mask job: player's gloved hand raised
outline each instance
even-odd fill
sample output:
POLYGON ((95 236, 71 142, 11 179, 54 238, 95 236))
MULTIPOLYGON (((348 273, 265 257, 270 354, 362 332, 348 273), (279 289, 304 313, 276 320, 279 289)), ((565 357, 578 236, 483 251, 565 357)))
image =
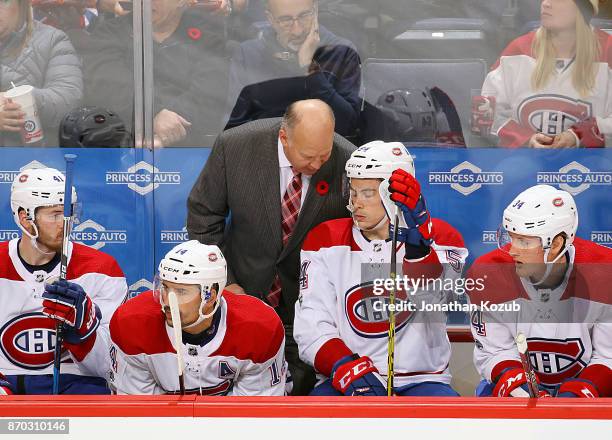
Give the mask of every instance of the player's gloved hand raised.
MULTIPOLYGON (((527 378, 525 372, 522 368, 508 368, 503 370, 501 375, 494 388, 492 394, 493 397, 530 397, 527 382, 527 378)), ((551 397, 549 393, 540 389, 538 397, 542 398, 545 397, 551 397)), ((539 386, 539 380, 536 374, 536 380, 539 386)))
POLYGON ((398 169, 394 171, 389 179, 389 188, 390 198, 400 209, 406 225, 400 225, 398 232, 398 239, 410 245, 417 246, 425 246, 429 247, 433 241, 433 231, 431 219, 423 196, 421 191, 419 182, 409 173, 402 169, 398 169))
POLYGON ((94 334, 99 324, 101 316, 101 312, 88 296, 80 285, 64 280, 59 280, 45 286, 45 290, 43 294, 43 314, 64 324, 65 326, 65 333, 64 338, 68 343, 75 344, 80 344, 86 340, 94 334))
POLYGON ((571 378, 562 383, 557 392, 556 397, 579 398, 595 398, 599 397, 599 392, 592 382, 584 379, 576 378, 571 378))
POLYGON ((373 362, 368 356, 359 357, 356 353, 345 357, 335 363, 332 369, 331 379, 333 387, 342 393, 347 396, 387 396, 387 391, 373 362))

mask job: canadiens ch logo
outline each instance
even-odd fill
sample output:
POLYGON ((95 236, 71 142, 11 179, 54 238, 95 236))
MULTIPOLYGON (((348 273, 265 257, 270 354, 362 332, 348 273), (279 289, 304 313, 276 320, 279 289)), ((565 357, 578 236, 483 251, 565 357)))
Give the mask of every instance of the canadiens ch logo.
POLYGON ((53 320, 46 317, 41 313, 30 313, 15 317, 4 325, 0 330, 0 348, 5 356, 14 364, 26 369, 35 370, 42 369, 52 365, 54 357, 55 341, 55 326, 53 320))
POLYGON ((522 124, 530 126, 536 131, 551 135, 556 135, 566 130, 579 121, 586 119, 592 115, 592 105, 588 102, 577 99, 576 100, 563 96, 551 94, 532 96, 524 100, 519 106, 517 111, 519 119, 522 124))
MULTIPOLYGON (((345 296, 345 312, 349 323, 352 329, 358 334, 363 337, 372 338, 378 338, 387 337, 389 326, 388 321, 389 317, 387 305, 389 301, 389 294, 387 290, 381 295, 374 294, 373 289, 373 282, 368 282, 349 289, 345 296), (385 306, 373 306, 380 301, 384 302, 385 306)), ((413 311, 409 311, 396 312, 395 316, 396 322, 396 331, 398 331, 406 325, 413 315, 413 311)), ((401 290, 396 292, 396 301, 407 300, 408 296, 405 291, 401 290)))
POLYGON ((584 354, 585 350, 582 340, 578 338, 569 338, 564 340, 537 338, 528 338, 528 343, 532 364, 542 382, 547 385, 557 385, 569 378, 577 376, 587 364, 582 358, 584 354))

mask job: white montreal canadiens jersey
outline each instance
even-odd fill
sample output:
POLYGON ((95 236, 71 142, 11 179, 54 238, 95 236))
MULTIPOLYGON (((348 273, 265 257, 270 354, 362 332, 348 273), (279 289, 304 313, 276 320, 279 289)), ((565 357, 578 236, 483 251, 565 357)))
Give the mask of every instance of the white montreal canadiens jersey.
MULTIPOLYGON (((52 374, 55 342, 55 321, 42 314, 42 296, 47 278, 59 276, 59 264, 49 273, 42 271, 29 272, 23 265, 17 253, 18 239, 0 243, 0 372, 6 375, 31 375, 52 374)), ((70 243, 68 254, 67 280, 79 284, 99 308, 102 315, 101 322, 95 334, 87 342, 73 347, 70 354, 64 349, 61 373, 107 378, 109 370, 108 351, 110 344, 109 324, 111 316, 125 298, 128 290, 126 280, 119 266, 111 256, 83 245, 70 243)))
MULTIPOLYGON (((273 309, 258 299, 247 295, 237 295, 224 290, 221 300, 218 324, 209 330, 211 339, 202 345, 183 343, 181 347, 185 363, 184 380, 186 393, 206 395, 283 395, 285 390, 286 366, 284 359, 284 327, 273 309)), ((119 308, 112 319, 110 327, 113 344, 110 350, 112 372, 110 380, 111 386, 117 394, 174 394, 179 392, 178 369, 173 329, 167 325, 159 303, 150 290, 128 301, 119 308)))
MULTIPOLYGON (((389 291, 374 291, 374 279, 389 278, 391 240, 367 240, 349 218, 327 221, 310 231, 303 245, 301 255, 300 296, 295 308, 294 336, 299 348, 300 357, 325 377, 329 377, 333 364, 351 352, 370 357, 382 376, 387 375, 387 353, 388 309, 383 308, 388 302, 389 291)), ((446 314, 442 311, 420 311, 423 304, 441 304, 447 301, 449 291, 432 288, 427 291, 419 289, 412 296, 401 290, 396 293, 396 304, 408 297, 418 310, 396 311, 395 382, 397 387, 425 381, 450 383, 451 377, 448 367, 451 352, 446 330, 446 314)), ((421 263, 404 261, 403 272, 418 280, 420 272, 424 277, 445 279, 452 282, 459 279, 467 253, 460 234, 450 225, 438 219, 433 219, 434 233, 433 251, 421 263), (439 270, 435 275, 430 273, 433 266, 439 270)), ((398 243, 397 261, 402 262, 404 255, 404 245, 398 243)))
POLYGON ((568 251, 572 270, 568 270, 561 284, 556 289, 536 289, 528 280, 517 277, 512 257, 498 249, 478 258, 468 272, 468 277, 484 279, 484 290, 470 292, 470 302, 477 306, 487 306, 471 315, 471 327, 475 342, 474 359, 476 367, 482 377, 490 381, 496 378, 504 369, 515 367, 522 368, 514 339, 519 331, 527 337, 532 365, 542 384, 550 388, 555 388, 565 380, 576 377, 587 378, 597 386, 601 392, 612 389, 612 298, 609 293, 612 282, 612 250, 577 237, 568 251), (491 304, 505 306, 496 311, 491 304))
POLYGON ((612 63, 612 37, 601 31, 596 32, 602 49, 600 59, 596 66, 595 86, 589 96, 582 97, 572 84, 574 68, 574 60, 560 61, 558 68, 544 88, 534 91, 531 85, 531 78, 537 62, 532 53, 532 44, 536 33, 532 32, 515 39, 503 52, 500 58, 486 78, 482 88, 482 95, 495 97, 495 119, 492 132, 500 137, 500 144, 506 146, 525 146, 533 133, 538 132, 553 136, 565 131, 575 124, 591 117, 596 118, 598 129, 605 138, 607 147, 612 145, 612 71, 610 67, 612 63))

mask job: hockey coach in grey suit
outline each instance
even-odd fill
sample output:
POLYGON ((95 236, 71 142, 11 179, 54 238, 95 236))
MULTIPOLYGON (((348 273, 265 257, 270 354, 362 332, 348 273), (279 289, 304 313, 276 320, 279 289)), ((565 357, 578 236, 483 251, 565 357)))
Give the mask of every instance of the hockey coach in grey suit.
POLYGON ((293 394, 300 395, 308 393, 315 382, 313 370, 300 361, 293 334, 294 305, 298 297, 300 277, 300 251, 303 240, 310 229, 324 221, 348 216, 347 199, 343 194, 342 185, 345 164, 356 146, 334 132, 334 115, 330 107, 321 100, 306 100, 293 103, 282 118, 256 120, 226 131, 218 136, 210 156, 192 189, 187 202, 188 209, 187 228, 190 239, 197 239, 204 244, 219 244, 228 263, 228 290, 254 295, 273 305, 284 323, 286 332, 286 357, 293 380, 293 394), (296 211, 295 207, 287 208, 289 188, 296 183, 302 192, 297 221, 284 245, 282 220, 286 222, 287 211, 296 211), (281 296, 271 294, 277 287, 281 296))

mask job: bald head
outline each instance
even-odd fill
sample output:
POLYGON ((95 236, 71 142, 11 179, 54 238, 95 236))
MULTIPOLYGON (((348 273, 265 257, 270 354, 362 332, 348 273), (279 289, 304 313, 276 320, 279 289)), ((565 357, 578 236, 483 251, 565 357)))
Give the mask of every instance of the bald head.
POLYGON ((324 163, 329 159, 332 150, 335 124, 334 114, 330 106, 318 99, 296 101, 289 106, 283 119, 279 136, 284 148, 285 154, 295 170, 307 175, 315 174, 324 163))

